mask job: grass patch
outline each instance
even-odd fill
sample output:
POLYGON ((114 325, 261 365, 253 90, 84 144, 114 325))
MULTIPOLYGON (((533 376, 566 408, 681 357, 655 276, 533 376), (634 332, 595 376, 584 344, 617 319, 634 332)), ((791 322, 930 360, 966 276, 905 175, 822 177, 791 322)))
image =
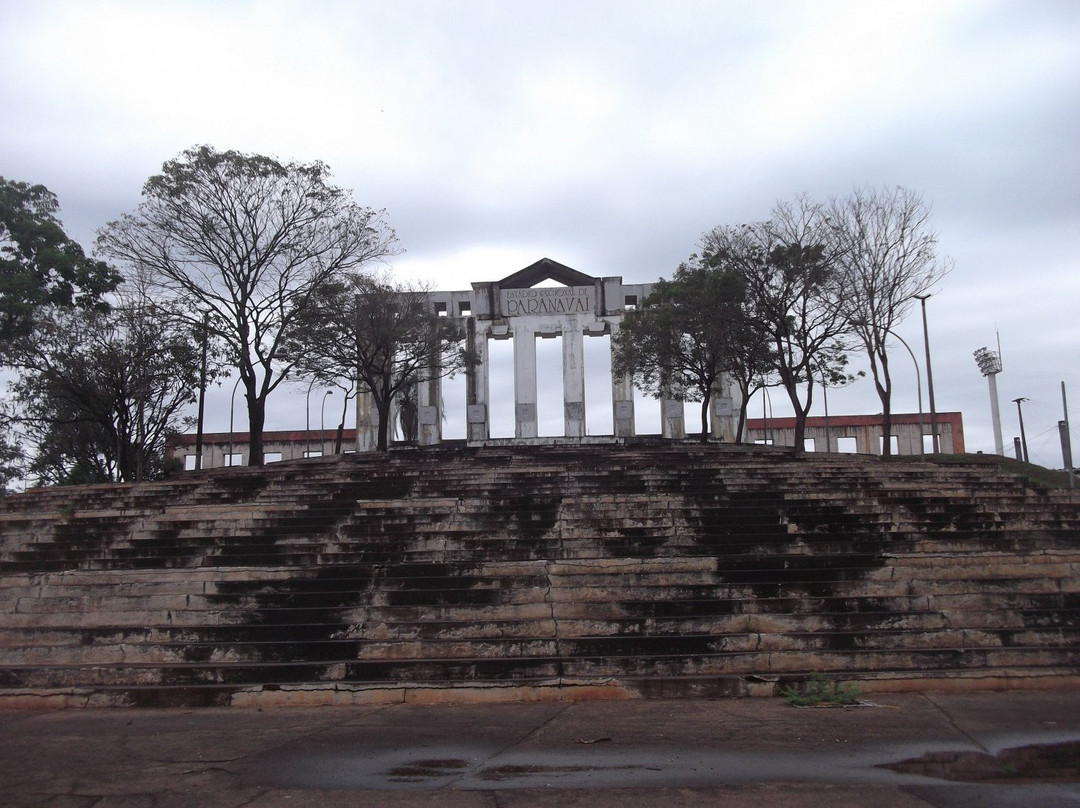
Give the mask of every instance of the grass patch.
POLYGON ((815 674, 799 687, 788 685, 781 690, 781 694, 789 705, 802 707, 817 706, 851 706, 859 703, 860 692, 857 685, 831 680, 820 674, 815 674))
POLYGON ((964 454, 940 455, 927 456, 933 462, 943 464, 969 464, 997 466, 1000 472, 1019 477, 1037 486, 1047 488, 1070 488, 1069 472, 1063 470, 1050 469, 1031 463, 1027 463, 1013 458, 991 454, 964 454))

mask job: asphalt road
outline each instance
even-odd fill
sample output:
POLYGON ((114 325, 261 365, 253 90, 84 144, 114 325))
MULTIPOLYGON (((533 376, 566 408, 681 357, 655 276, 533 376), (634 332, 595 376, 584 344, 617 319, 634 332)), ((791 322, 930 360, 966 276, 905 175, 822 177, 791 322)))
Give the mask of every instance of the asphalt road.
POLYGON ((465 808, 711 806, 767 808, 771 806, 935 806, 939 808, 1080 807, 1080 691, 877 696, 870 706, 850 708, 794 708, 777 699, 678 701, 667 700, 562 703, 249 709, 0 711, 0 806, 168 807, 191 806, 442 806, 465 808))

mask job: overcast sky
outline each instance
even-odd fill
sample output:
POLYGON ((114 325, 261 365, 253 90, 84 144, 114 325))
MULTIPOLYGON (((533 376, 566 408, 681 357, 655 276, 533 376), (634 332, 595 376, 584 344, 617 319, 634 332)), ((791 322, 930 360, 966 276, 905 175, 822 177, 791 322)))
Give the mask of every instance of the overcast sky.
MULTIPOLYGON (((48 185, 59 197, 66 229, 89 248, 97 228, 137 206, 143 181, 186 147, 198 144, 325 163, 362 204, 385 209, 405 251, 391 268, 448 290, 503 277, 545 256, 591 275, 643 282, 669 275, 711 227, 765 218, 774 202, 804 192, 823 200, 861 186, 904 185, 930 200, 941 250, 956 266, 927 302, 937 409, 963 411, 968 449, 993 451, 987 390, 971 351, 1001 338, 1005 371, 998 377, 1006 445, 1018 431, 1014 398, 1025 396, 1024 419, 1033 460, 1061 467, 1057 430, 1064 380, 1080 423, 1080 14, 1078 1, 733 2, 510 2, 245 2, 1 0, 0 16, 0 176, 48 185)), ((831 413, 881 411, 869 380, 830 396, 831 413)), ((895 412, 916 412, 914 369, 897 343, 895 412)), ((271 402, 268 428, 304 428, 302 392, 271 402)), ((917 309, 898 331, 922 359, 922 328, 917 309)), ((228 428, 228 391, 217 392, 208 428, 228 428)), ((781 392, 773 391, 776 415, 788 412, 781 392)))

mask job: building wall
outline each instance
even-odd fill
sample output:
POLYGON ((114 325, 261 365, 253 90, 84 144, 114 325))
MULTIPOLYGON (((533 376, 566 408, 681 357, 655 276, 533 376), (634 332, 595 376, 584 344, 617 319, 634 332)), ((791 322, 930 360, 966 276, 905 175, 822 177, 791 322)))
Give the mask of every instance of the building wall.
MULTIPOLYGON (((321 431, 317 430, 270 431, 263 434, 264 454, 267 462, 301 459, 305 457, 334 453, 337 429, 321 431)), ((247 465, 249 432, 231 433, 208 433, 203 435, 203 469, 247 465), (230 452, 234 462, 229 462, 230 452)), ((168 441, 165 456, 179 459, 184 462, 186 471, 193 469, 196 445, 196 434, 178 435, 168 441)), ((345 429, 342 436, 342 453, 355 451, 356 432, 352 429, 345 429)))
MULTIPOLYGON (((864 454, 881 454, 883 428, 881 415, 840 415, 827 418, 820 416, 807 417, 805 439, 813 441, 813 451, 850 452, 864 454)), ((930 451, 931 422, 928 414, 893 413, 891 433, 896 439, 896 450, 901 455, 918 455, 930 451)), ((780 446, 793 446, 795 419, 791 417, 770 419, 748 419, 748 442, 765 442, 780 446)), ((937 413, 940 452, 945 453, 961 453, 965 452, 962 417, 960 412, 937 413)))

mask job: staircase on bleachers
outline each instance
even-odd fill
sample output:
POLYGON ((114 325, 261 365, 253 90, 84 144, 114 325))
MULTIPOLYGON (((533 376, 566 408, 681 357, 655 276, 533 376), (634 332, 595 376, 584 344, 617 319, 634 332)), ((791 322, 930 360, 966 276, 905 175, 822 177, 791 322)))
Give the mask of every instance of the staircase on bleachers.
POLYGON ((383 700, 771 694, 816 672, 858 683, 865 691, 927 687, 1030 687, 1080 684, 1080 496, 1041 488, 990 466, 793 453, 761 447, 632 443, 620 445, 416 449, 187 474, 171 482, 40 490, 0 500, 0 704, 147 704, 350 703, 383 700))

